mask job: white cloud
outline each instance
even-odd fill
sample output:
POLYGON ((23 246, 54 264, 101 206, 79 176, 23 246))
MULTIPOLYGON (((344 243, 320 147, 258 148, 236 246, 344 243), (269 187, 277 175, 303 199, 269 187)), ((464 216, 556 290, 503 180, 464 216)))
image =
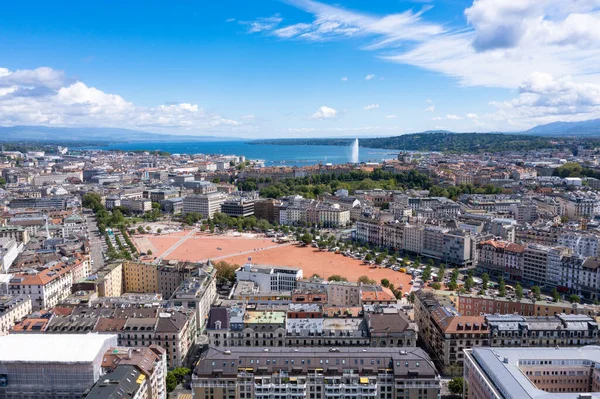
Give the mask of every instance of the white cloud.
POLYGON ((235 21, 235 18, 230 18, 226 19, 226 22, 230 23, 235 21))
POLYGON ((247 120, 255 120, 256 118, 257 117, 253 114, 249 114, 242 116, 242 118, 240 119, 247 120))
POLYGON ((431 105, 424 109, 424 112, 434 112, 435 110, 435 105, 431 104, 433 105, 431 105))
POLYGON ((266 31, 270 31, 277 27, 283 20, 278 13, 273 15, 274 16, 257 18, 256 20, 252 21, 239 21, 240 24, 248 26, 248 33, 257 33, 266 31))
POLYGON ((556 78, 549 74, 534 72, 519 86, 519 95, 511 100, 490 103, 497 108, 495 113, 482 115, 481 118, 493 124, 499 124, 504 120, 515 128, 527 128, 537 124, 543 124, 558 121, 578 121, 596 118, 600 118, 600 84, 576 82, 571 76, 556 78))
POLYGON ((334 109, 326 106, 321 106, 317 111, 310 116, 311 119, 331 119, 336 117, 338 112, 334 109))
POLYGON ((393 114, 389 114, 384 117, 391 119, 396 118, 397 118, 397 115, 393 114))
POLYGON ((369 81, 375 78, 375 74, 369 74, 365 76, 365 80, 369 81))
POLYGON ((458 120, 463 119, 460 116, 452 114, 446 114, 446 119, 451 120, 458 120))
POLYGON ((60 88, 66 81, 64 73, 47 67, 41 67, 34 70, 21 70, 11 71, 5 68, 0 68, 0 87, 23 86, 44 87, 54 89, 60 88))
POLYGON ((379 108, 379 105, 377 104, 371 104, 366 106, 365 105, 364 110, 368 110, 377 109, 379 108))
POLYGON ((343 82, 347 82, 348 80, 348 78, 346 77, 342 77, 341 80, 343 82))
POLYGON ((471 119, 477 119, 478 117, 478 115, 474 113, 467 113, 466 116, 466 118, 471 119))
POLYGON ((303 33, 309 30, 311 26, 310 24, 300 23, 292 25, 286 27, 274 30, 273 34, 281 38, 291 38, 298 35, 303 33))
POLYGON ((116 127, 169 132, 197 132, 246 128, 241 122, 223 117, 217 114, 208 113, 195 104, 185 103, 147 107, 135 105, 119 95, 108 93, 80 82, 65 78, 65 73, 49 68, 40 68, 33 70, 22 70, 14 72, 0 67, 0 125, 6 126, 19 125, 71 126, 82 127, 116 127))
POLYGON ((444 31, 440 25, 427 23, 421 20, 422 14, 431 7, 424 7, 419 13, 408 10, 401 13, 378 17, 371 15, 367 15, 311 0, 289 0, 288 3, 296 7, 314 15, 314 21, 309 24, 295 24, 273 31, 276 36, 288 38, 295 38, 312 41, 321 41, 356 36, 371 36, 377 38, 366 47, 372 49, 399 45, 407 41, 421 40, 444 31), (283 37, 281 31, 287 28, 291 29, 283 31, 283 37))

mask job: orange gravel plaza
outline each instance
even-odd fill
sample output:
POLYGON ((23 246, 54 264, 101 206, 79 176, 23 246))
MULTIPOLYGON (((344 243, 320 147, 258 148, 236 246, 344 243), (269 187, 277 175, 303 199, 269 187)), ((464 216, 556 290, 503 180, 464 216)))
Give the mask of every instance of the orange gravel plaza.
MULTIPOLYGON (((322 252, 310 247, 302 247, 292 244, 276 244, 269 238, 251 238, 245 237, 219 236, 199 233, 188 239, 165 258, 191 261, 222 260, 240 265, 248 262, 248 257, 252 257, 252 263, 279 266, 289 266, 302 268, 305 277, 309 277, 315 273, 325 278, 335 274, 345 277, 350 281, 356 281, 360 276, 365 275, 378 282, 382 279, 386 278, 398 288, 402 283, 403 292, 410 292, 410 284, 411 276, 384 268, 371 268, 360 261, 331 252, 322 252)), ((159 256, 167 250, 186 234, 177 232, 175 235, 168 235, 156 236, 148 235, 136 237, 136 242, 142 251, 152 248, 153 256, 159 256)))

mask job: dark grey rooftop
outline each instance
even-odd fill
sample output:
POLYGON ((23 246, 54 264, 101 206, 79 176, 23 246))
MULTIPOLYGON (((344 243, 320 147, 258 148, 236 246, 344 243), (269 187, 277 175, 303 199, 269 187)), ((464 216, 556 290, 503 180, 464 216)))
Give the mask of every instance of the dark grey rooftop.
POLYGON ((269 347, 265 348, 255 347, 234 347, 230 348, 210 348, 202 357, 195 370, 196 377, 205 378, 236 377, 239 369, 247 369, 257 375, 268 375, 274 372, 286 371, 293 374, 302 374, 321 369, 325 375, 341 374, 343 370, 351 369, 362 374, 377 374, 380 369, 392 369, 395 376, 401 378, 432 379, 437 377, 437 372, 428 355, 421 348, 355 348, 345 347, 335 348, 305 347, 269 347))

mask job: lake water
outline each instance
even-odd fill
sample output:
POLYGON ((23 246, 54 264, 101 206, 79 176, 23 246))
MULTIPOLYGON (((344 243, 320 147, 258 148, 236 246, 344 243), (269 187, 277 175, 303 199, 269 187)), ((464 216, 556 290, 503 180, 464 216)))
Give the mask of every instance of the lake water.
MULTIPOLYGON (((248 159, 260 159, 265 161, 267 165, 282 166, 303 166, 324 163, 341 164, 349 162, 351 157, 351 146, 286 145, 272 145, 252 144, 242 141, 226 141, 204 142, 194 141, 196 142, 178 142, 166 143, 162 142, 134 143, 115 143, 99 148, 103 149, 134 150, 145 150, 152 151, 157 150, 166 151, 173 154, 200 154, 243 155, 248 159)), ((383 160, 396 158, 398 151, 382 149, 359 148, 359 162, 379 162, 383 160)))

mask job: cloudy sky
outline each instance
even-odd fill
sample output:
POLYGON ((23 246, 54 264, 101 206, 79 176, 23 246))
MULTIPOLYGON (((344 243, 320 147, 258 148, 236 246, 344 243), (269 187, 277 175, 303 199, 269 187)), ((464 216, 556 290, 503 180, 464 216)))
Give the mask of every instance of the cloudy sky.
POLYGON ((163 133, 252 137, 366 136, 391 135, 433 129, 460 131, 520 131, 536 125, 556 121, 576 121, 600 117, 600 0, 339 0, 334 2, 305 0, 133 1, 78 1, 52 2, 35 0, 3 3, 0 19, 0 126, 21 125, 119 127, 163 133))

